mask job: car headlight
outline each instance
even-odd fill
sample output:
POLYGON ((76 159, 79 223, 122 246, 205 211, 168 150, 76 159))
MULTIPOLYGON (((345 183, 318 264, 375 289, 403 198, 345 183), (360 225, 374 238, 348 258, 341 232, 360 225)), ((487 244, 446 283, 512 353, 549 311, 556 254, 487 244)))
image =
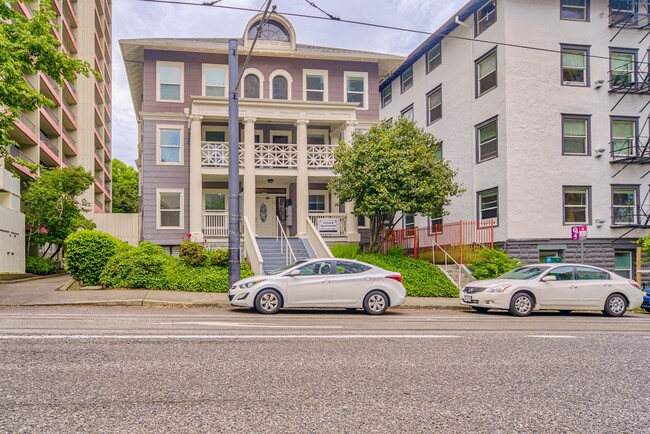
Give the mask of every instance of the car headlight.
POLYGON ((498 285, 489 287, 486 291, 486 293, 501 293, 508 289, 511 285, 509 284, 501 284, 503 285, 498 285))
POLYGON ((250 288, 255 285, 265 280, 266 279, 259 279, 261 280, 250 281, 246 283, 242 284, 239 285, 239 288, 244 289, 250 288))

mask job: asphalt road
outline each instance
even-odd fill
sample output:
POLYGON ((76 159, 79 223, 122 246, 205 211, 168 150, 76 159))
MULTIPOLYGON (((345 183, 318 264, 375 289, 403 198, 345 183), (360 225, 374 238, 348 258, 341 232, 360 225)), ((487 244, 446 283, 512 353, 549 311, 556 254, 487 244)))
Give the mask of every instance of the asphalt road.
POLYGON ((248 433, 303 432, 388 433, 407 432, 530 433, 649 433, 647 417, 650 406, 647 357, 650 352, 650 314, 629 314, 622 318, 607 318, 591 313, 566 316, 546 312, 527 318, 513 318, 506 315, 398 309, 380 318, 338 311, 291 311, 268 317, 241 310, 113 308, 1 308, 0 313, 0 432, 108 432, 227 432, 248 433))

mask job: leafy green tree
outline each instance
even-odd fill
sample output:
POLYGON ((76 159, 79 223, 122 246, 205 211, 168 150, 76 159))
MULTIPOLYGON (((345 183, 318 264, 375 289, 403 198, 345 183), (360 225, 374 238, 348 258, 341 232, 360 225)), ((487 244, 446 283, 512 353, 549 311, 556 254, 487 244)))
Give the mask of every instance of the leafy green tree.
POLYGON ((448 162, 438 157, 440 143, 436 138, 417 127, 415 123, 402 117, 395 121, 389 120, 372 126, 368 133, 356 133, 349 145, 341 141, 335 152, 336 162, 333 170, 338 176, 331 181, 328 187, 343 202, 351 201, 355 202, 354 215, 369 217, 371 237, 370 250, 375 253, 379 250, 400 219, 395 218, 397 212, 437 216, 441 215, 445 206, 449 204, 451 197, 460 195, 464 190, 454 179, 456 174, 449 166, 448 162))
POLYGON ((12 122, 19 117, 21 112, 30 112, 41 106, 52 106, 54 103, 31 87, 23 74, 33 74, 40 71, 48 75, 59 84, 63 86, 63 80, 73 81, 78 73, 88 76, 92 73, 99 79, 99 74, 90 68, 88 63, 79 59, 70 58, 66 53, 58 50, 60 43, 51 33, 57 18, 48 1, 39 1, 40 5, 30 20, 12 8, 17 0, 0 1, 0 107, 0 158, 8 156, 7 146, 16 144, 9 137, 12 122))
POLYGON ((113 202, 112 211, 115 213, 138 213, 138 173, 136 169, 117 159, 112 159, 113 188, 113 202))
POLYGON ((80 203, 76 198, 89 188, 94 180, 93 176, 81 167, 57 169, 50 170, 44 170, 39 177, 32 181, 27 192, 22 195, 25 206, 25 220, 29 228, 28 239, 28 251, 33 243, 40 246, 50 243, 59 246, 51 257, 55 257, 67 236, 79 229, 92 229, 96 226, 81 213, 90 211, 88 202, 84 200, 80 203))

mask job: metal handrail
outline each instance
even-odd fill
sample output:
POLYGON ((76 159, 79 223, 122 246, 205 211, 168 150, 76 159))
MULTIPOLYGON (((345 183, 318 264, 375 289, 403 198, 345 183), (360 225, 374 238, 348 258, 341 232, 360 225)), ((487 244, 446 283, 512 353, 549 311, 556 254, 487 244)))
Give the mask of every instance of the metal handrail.
POLYGON ((285 265, 290 264, 289 260, 292 259, 294 264, 297 260, 284 229, 278 216, 276 214, 276 241, 280 240, 280 252, 285 254, 285 265), (286 243, 286 253, 284 247, 286 243), (277 230, 279 227, 279 231, 277 230))
POLYGON ((437 243, 434 240, 433 247, 434 252, 433 257, 433 261, 435 265, 435 252, 436 248, 440 249, 444 254, 445 262, 444 266, 445 271, 449 276, 448 265, 448 257, 458 268, 458 279, 456 285, 460 290, 461 286, 461 278, 462 268, 460 264, 450 255, 437 243))

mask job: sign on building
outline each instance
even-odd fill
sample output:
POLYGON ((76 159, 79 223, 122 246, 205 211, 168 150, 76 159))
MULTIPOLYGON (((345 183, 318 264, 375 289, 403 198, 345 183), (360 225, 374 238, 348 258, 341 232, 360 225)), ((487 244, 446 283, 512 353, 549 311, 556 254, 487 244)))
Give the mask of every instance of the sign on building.
POLYGON ((318 223, 318 229, 320 233, 338 233, 339 231, 339 224, 337 219, 321 219, 318 223))
POLYGON ((571 229, 571 239, 574 240, 583 240, 587 239, 587 228, 586 224, 581 226, 572 226, 571 229))

